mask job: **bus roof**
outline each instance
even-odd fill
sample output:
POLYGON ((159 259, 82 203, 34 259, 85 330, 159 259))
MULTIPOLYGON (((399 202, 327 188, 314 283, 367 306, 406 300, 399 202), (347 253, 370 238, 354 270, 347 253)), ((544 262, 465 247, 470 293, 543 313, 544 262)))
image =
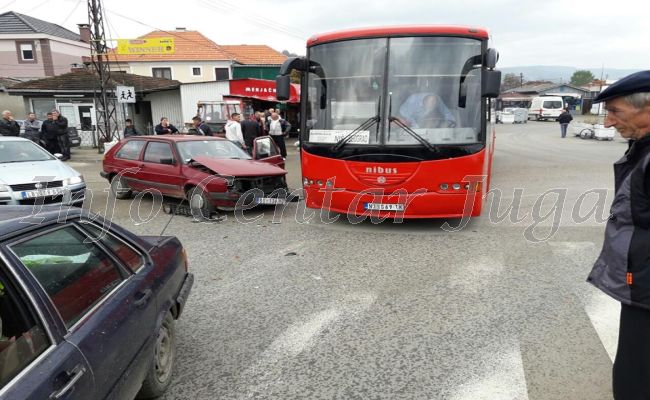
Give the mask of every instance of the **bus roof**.
POLYGON ((489 39, 489 32, 484 28, 464 26, 438 25, 411 25, 406 26, 371 27, 351 29, 338 31, 315 35, 308 39, 307 44, 308 47, 324 43, 345 40, 374 37, 401 36, 423 36, 432 35, 469 37, 479 39, 489 39))

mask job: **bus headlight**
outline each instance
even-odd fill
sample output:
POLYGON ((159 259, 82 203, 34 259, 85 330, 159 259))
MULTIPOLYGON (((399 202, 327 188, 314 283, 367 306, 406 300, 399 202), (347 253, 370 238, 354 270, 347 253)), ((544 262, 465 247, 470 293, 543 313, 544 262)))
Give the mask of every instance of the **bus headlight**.
POLYGON ((455 190, 460 190, 461 186, 459 183, 455 183, 452 185, 452 189, 455 190))
POLYGON ((4 184, 0 184, 0 192, 8 192, 9 190, 9 186, 4 184))
POLYGON ((448 184, 444 183, 442 184, 440 184, 440 189, 443 190, 448 190, 449 186, 448 184))

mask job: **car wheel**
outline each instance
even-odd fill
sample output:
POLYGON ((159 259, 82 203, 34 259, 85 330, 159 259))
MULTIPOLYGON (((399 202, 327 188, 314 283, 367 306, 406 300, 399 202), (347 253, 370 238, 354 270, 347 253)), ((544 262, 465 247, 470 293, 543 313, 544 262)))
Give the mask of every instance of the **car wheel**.
POLYGON ((162 395, 171 383, 176 355, 176 337, 174 320, 172 314, 168 311, 155 338, 153 355, 147 375, 138 394, 137 398, 142 399, 149 399, 158 397, 162 395))
POLYGON ((112 178, 110 184, 110 189, 112 194, 118 199, 127 199, 132 196, 132 192, 128 185, 125 181, 122 176, 118 175, 112 178))
POLYGON ((212 203, 205 192, 205 191, 197 187, 195 187, 188 191, 187 196, 188 201, 191 209, 194 216, 199 216, 206 219, 210 219, 211 215, 215 211, 212 203))

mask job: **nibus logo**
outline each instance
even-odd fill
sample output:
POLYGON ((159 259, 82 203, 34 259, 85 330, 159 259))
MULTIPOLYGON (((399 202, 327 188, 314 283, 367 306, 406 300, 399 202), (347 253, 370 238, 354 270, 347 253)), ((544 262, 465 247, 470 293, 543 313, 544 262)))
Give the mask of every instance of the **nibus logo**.
POLYGON ((375 167, 366 167, 365 171, 366 173, 383 174, 397 174, 398 172, 397 168, 385 168, 377 166, 373 166, 375 167))

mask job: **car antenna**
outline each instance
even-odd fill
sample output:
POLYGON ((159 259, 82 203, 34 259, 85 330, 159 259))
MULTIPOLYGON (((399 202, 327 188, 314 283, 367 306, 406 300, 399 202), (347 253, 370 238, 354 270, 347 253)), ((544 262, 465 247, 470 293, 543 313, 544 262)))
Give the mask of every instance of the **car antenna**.
MULTIPOLYGON (((162 242, 164 238, 163 236, 167 228, 176 214, 174 205, 170 204, 169 207, 170 218, 169 219, 163 228, 159 235, 159 239, 158 240, 153 247, 154 248, 158 248, 159 246, 162 242)), ((181 202, 175 207, 177 207, 181 206, 186 199, 183 198, 181 202)), ((164 209, 164 202, 163 204, 163 211, 164 209)))

